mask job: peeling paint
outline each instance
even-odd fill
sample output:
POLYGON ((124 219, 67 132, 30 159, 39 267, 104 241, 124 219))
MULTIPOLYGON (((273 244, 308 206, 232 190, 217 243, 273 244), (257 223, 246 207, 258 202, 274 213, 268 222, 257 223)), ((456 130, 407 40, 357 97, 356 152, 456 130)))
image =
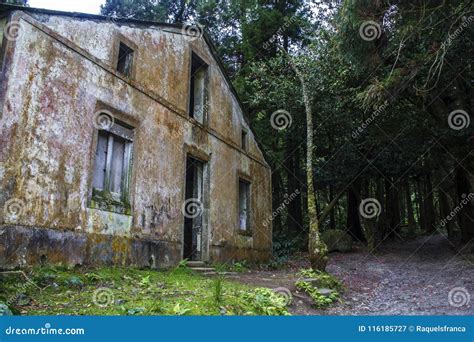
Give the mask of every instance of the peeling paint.
POLYGON ((0 211, 0 252, 0 267, 15 267, 39 262, 42 254, 47 255, 49 261, 71 264, 126 264, 165 266, 175 264, 182 258, 184 218, 181 209, 185 196, 186 153, 205 160, 209 168, 205 211, 208 236, 204 259, 214 261, 247 260, 252 261, 269 259, 271 252, 271 226, 263 226, 265 218, 271 216, 271 196, 270 171, 245 120, 241 109, 207 43, 202 39, 190 43, 178 30, 164 30, 159 26, 128 25, 48 14, 17 12, 12 17, 25 23, 21 38, 8 44, 6 53, 12 55, 3 72, 9 75, 1 89, 5 89, 0 131, 0 209, 11 199, 20 199, 24 205, 19 216, 13 220, 0 211), (92 183, 97 137, 94 116, 98 109, 106 109, 114 113, 114 118, 131 126, 134 131, 132 171, 130 182, 129 210, 124 213, 105 211, 101 206, 93 206, 92 183), (201 55, 210 68, 208 125, 202 126, 187 118, 191 50, 201 55), (238 174, 248 175, 252 181, 251 208, 252 236, 241 236, 238 231, 238 174), (114 71, 113 61, 115 42, 121 35, 137 46, 134 78, 129 80, 123 78, 114 71), (249 130, 248 153, 240 149, 241 128, 249 130))

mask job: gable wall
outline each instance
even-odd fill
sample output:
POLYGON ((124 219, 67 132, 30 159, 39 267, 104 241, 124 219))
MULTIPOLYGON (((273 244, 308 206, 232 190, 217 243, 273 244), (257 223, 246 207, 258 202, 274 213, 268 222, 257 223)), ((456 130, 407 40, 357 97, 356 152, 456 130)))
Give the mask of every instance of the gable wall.
POLYGON ((202 40, 193 42, 193 48, 211 63, 210 129, 200 127, 182 115, 187 106, 190 47, 182 36, 151 29, 147 30, 61 17, 40 16, 41 25, 16 11, 15 16, 22 24, 22 33, 19 39, 8 45, 5 74, 9 76, 3 82, 3 108, 0 125, 0 208, 14 199, 21 203, 21 215, 13 220, 0 215, 0 249, 4 249, 2 265, 21 265, 35 263, 42 253, 51 261, 71 263, 96 262, 145 265, 152 255, 160 266, 175 264, 181 257, 183 226, 182 204, 184 200, 184 181, 186 152, 209 159, 208 200, 205 204, 209 242, 209 259, 225 261, 236 259, 263 260, 271 254, 271 225, 264 226, 262 221, 271 216, 270 172, 250 134, 249 155, 237 148, 240 138, 240 124, 245 126, 240 108, 202 40), (130 216, 90 209, 91 171, 93 167, 97 129, 94 125, 94 113, 104 104, 121 114, 119 118, 135 126, 135 136, 130 216), (113 37, 118 31, 139 46, 135 84, 121 79, 106 68, 112 57, 113 37), (250 177, 252 182, 251 215, 254 236, 248 237, 237 234, 237 182, 239 174, 250 177), (165 106, 156 99, 166 99, 165 106))

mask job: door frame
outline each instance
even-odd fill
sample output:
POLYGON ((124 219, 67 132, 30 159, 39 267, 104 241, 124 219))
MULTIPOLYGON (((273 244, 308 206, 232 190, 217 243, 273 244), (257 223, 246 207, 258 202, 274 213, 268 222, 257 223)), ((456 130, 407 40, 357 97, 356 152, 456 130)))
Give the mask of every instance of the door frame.
MULTIPOLYGON (((211 237, 210 231, 211 232, 209 219, 210 201, 210 155, 199 149, 193 146, 185 145, 183 159, 184 171, 183 169, 182 202, 183 204, 186 199, 186 186, 187 164, 187 159, 190 158, 194 159, 202 163, 203 170, 202 185, 202 202, 203 206, 202 217, 201 248, 201 261, 209 261, 209 249, 211 237)), ((181 221, 181 258, 184 259, 185 235, 185 216, 181 213, 182 220, 181 221)))

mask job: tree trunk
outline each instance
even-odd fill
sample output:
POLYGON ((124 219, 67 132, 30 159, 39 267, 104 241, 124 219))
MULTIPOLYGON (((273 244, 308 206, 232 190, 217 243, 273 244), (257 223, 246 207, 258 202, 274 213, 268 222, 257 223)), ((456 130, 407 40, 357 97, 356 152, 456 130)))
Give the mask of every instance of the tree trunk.
POLYGON ((352 236, 353 240, 361 242, 365 242, 365 238, 362 229, 360 221, 359 210, 359 198, 360 198, 358 186, 353 186, 348 189, 347 194, 347 216, 346 227, 348 234, 352 236))
MULTIPOLYGON (((299 148, 292 137, 294 135, 290 133, 291 134, 287 134, 287 139, 285 161, 285 166, 288 183, 287 187, 289 196, 293 194, 297 191, 301 191, 301 186, 299 180, 300 165, 299 160, 299 148)), ((303 220, 301 202, 301 195, 297 195, 288 205, 288 214, 286 218, 286 224, 288 231, 292 236, 296 236, 302 233, 304 229, 303 226, 303 220)))
POLYGON ((448 197, 442 187, 438 190, 438 195, 440 203, 440 215, 441 219, 440 223, 442 227, 446 228, 447 234, 449 239, 453 239, 453 231, 452 227, 453 225, 451 219, 447 216, 449 216, 451 211, 450 208, 448 197))
POLYGON ((412 202, 411 195, 410 183, 408 179, 405 184, 405 198, 406 204, 405 202, 407 216, 408 234, 410 237, 414 237, 416 228, 415 220, 412 202))
POLYGON ((461 209, 458 212, 458 220, 461 231, 461 237, 463 242, 467 243, 474 239, 474 209, 473 207, 474 195, 471 191, 471 186, 468 174, 463 166, 459 165, 456 169, 456 173, 455 176, 457 193, 459 202, 456 206, 461 209))
POLYGON ((398 190, 401 184, 397 183, 390 187, 391 202, 391 235, 400 237, 400 228, 402 221, 400 213, 400 193, 398 190))
POLYGON ((426 190, 425 201, 424 199, 426 218, 425 216, 426 224, 426 232, 431 233, 435 231, 436 223, 436 215, 433 200, 434 200, 432 184, 431 179, 431 174, 427 174, 425 180, 426 190))
MULTIPOLYGON (((330 229, 336 229, 335 220, 335 211, 333 207, 330 211, 330 229)), ((329 185, 329 201, 331 202, 334 200, 333 185, 329 185)))
POLYGON ((416 195, 417 193, 418 211, 418 220, 420 228, 420 230, 425 231, 426 231, 426 223, 425 216, 426 216, 425 212, 424 195, 423 186, 421 178, 418 178, 416 182, 417 188, 416 195))
POLYGON ((290 65, 298 77, 300 81, 302 89, 306 115, 307 134, 306 139, 307 146, 306 165, 307 192, 307 202, 309 221, 309 239, 308 243, 309 255, 311 266, 314 270, 324 271, 326 267, 328 259, 328 252, 327 247, 321 239, 320 237, 319 224, 316 207, 316 200, 314 187, 313 166, 313 152, 314 148, 313 141, 313 123, 311 99, 303 74, 299 70, 294 63, 291 57, 284 51, 283 51, 288 59, 290 65))
MULTIPOLYGON (((272 172, 272 205, 274 213, 284 200, 281 197, 281 179, 279 171, 273 168, 274 172, 272 172)), ((282 224, 281 215, 276 215, 273 220, 272 225, 273 223, 273 232, 278 233, 282 232, 283 228, 282 224)))

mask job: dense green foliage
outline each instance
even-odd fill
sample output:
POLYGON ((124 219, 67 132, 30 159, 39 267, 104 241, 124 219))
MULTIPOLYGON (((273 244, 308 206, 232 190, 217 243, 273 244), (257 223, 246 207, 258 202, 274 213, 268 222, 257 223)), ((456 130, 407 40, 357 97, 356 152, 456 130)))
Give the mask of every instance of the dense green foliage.
POLYGON ((273 221, 276 248, 297 240, 303 250, 307 245, 309 220, 307 212, 306 141, 305 105, 300 81, 289 61, 300 69, 309 88, 314 127, 313 171, 318 215, 322 215, 322 229, 341 229, 349 232, 354 240, 367 243, 371 251, 387 238, 408 236, 440 230, 453 239, 461 239, 466 242, 474 238, 474 209, 472 201, 462 205, 453 219, 445 220, 472 191, 473 153, 473 124, 468 125, 473 113, 472 63, 474 22, 472 1, 464 0, 444 1, 387 1, 347 0, 343 1, 293 0, 272 1, 258 0, 147 1, 107 0, 102 9, 103 14, 176 22, 190 22, 203 25, 217 44, 219 52, 245 105, 261 146, 272 168, 273 208, 278 208, 286 197, 299 189, 300 193, 273 221), (272 127, 271 116, 277 109, 290 113, 292 124, 285 129, 277 130, 272 127), (377 212, 370 219, 360 214, 360 206, 367 199, 375 199, 377 212), (323 215, 325 208, 331 209, 327 215, 323 215))
POLYGON ((323 308, 328 306, 337 300, 338 300, 343 289, 341 282, 331 275, 323 272, 316 272, 310 269, 302 270, 298 273, 300 277, 295 285, 298 290, 305 292, 310 296, 314 303, 314 306, 318 308, 323 308), (321 291, 328 291, 326 293, 321 291))
POLYGON ((186 268, 181 267, 168 271, 143 270, 128 268, 73 269, 53 267, 41 267, 28 272, 31 282, 26 282, 20 274, 0 275, 0 302, 7 302, 15 314, 42 315, 69 314, 78 315, 287 315, 286 299, 270 289, 252 287, 229 281, 222 278, 206 278, 196 275, 186 268))

